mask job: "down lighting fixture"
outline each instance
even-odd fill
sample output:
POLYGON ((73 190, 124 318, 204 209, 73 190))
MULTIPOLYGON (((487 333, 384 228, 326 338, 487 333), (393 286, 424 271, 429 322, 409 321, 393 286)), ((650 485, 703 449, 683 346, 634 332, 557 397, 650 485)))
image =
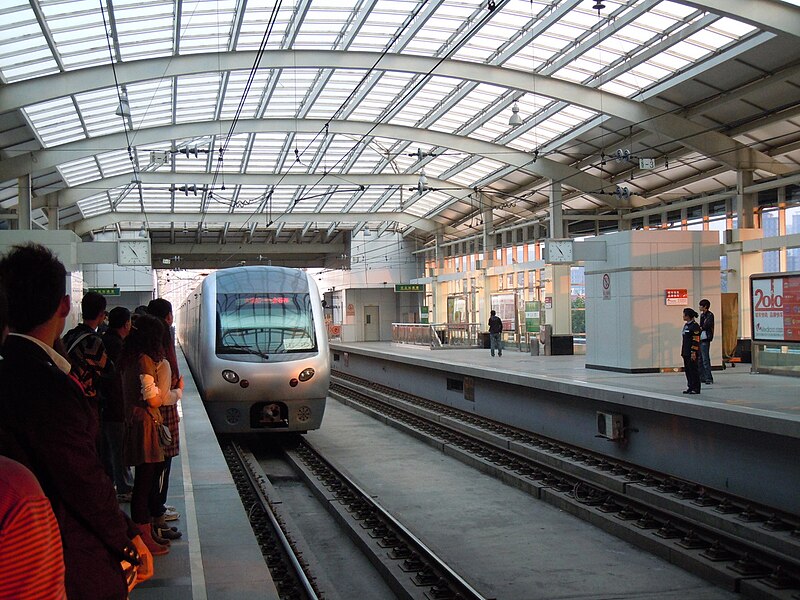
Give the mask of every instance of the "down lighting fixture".
POLYGON ((519 114, 519 107, 517 102, 515 101, 512 107, 512 114, 509 120, 508 124, 515 127, 521 125, 523 121, 519 114))

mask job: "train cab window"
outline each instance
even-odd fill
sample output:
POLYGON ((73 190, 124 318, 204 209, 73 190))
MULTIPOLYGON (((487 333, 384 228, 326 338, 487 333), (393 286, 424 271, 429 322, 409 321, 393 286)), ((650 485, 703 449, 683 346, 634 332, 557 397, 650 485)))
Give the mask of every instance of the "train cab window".
POLYGON ((266 359, 277 358, 281 355, 293 353, 315 352, 317 348, 310 294, 302 292, 276 293, 217 293, 217 354, 249 355, 266 359))

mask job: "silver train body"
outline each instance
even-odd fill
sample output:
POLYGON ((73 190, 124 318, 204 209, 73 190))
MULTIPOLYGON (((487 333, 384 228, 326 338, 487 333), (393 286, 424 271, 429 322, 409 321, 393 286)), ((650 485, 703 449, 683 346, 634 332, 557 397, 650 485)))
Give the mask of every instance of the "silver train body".
POLYGON ((280 267, 255 266, 224 269, 207 276, 180 307, 178 314, 178 337, 214 428, 218 433, 291 432, 312 430, 321 426, 330 379, 329 349, 320 294, 313 278, 301 270, 280 267))

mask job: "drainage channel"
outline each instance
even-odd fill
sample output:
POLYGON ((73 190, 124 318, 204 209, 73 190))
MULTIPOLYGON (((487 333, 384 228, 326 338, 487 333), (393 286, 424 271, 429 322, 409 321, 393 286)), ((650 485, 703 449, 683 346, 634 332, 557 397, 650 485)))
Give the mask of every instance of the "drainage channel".
POLYGON ((316 587, 312 576, 306 572, 307 565, 296 550, 293 541, 285 533, 273 510, 266 491, 266 479, 252 454, 234 442, 227 441, 223 446, 223 452, 243 503, 248 510, 248 517, 275 585, 282 600, 317 600, 324 597, 316 587))
POLYGON ((750 597, 783 600, 800 598, 800 518, 661 474, 646 470, 449 407, 350 376, 335 372, 330 396, 409 433, 472 466, 594 524, 611 533, 727 589, 750 597))

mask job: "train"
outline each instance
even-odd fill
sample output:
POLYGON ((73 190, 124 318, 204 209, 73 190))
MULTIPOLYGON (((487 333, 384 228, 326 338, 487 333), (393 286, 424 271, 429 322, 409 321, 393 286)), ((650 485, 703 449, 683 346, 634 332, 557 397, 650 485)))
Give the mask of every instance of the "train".
POLYGON ((249 433, 303 432, 321 427, 330 383, 330 357, 321 296, 313 277, 299 269, 271 266, 244 266, 220 270, 207 275, 181 305, 177 313, 176 333, 215 431, 224 434, 249 433))

